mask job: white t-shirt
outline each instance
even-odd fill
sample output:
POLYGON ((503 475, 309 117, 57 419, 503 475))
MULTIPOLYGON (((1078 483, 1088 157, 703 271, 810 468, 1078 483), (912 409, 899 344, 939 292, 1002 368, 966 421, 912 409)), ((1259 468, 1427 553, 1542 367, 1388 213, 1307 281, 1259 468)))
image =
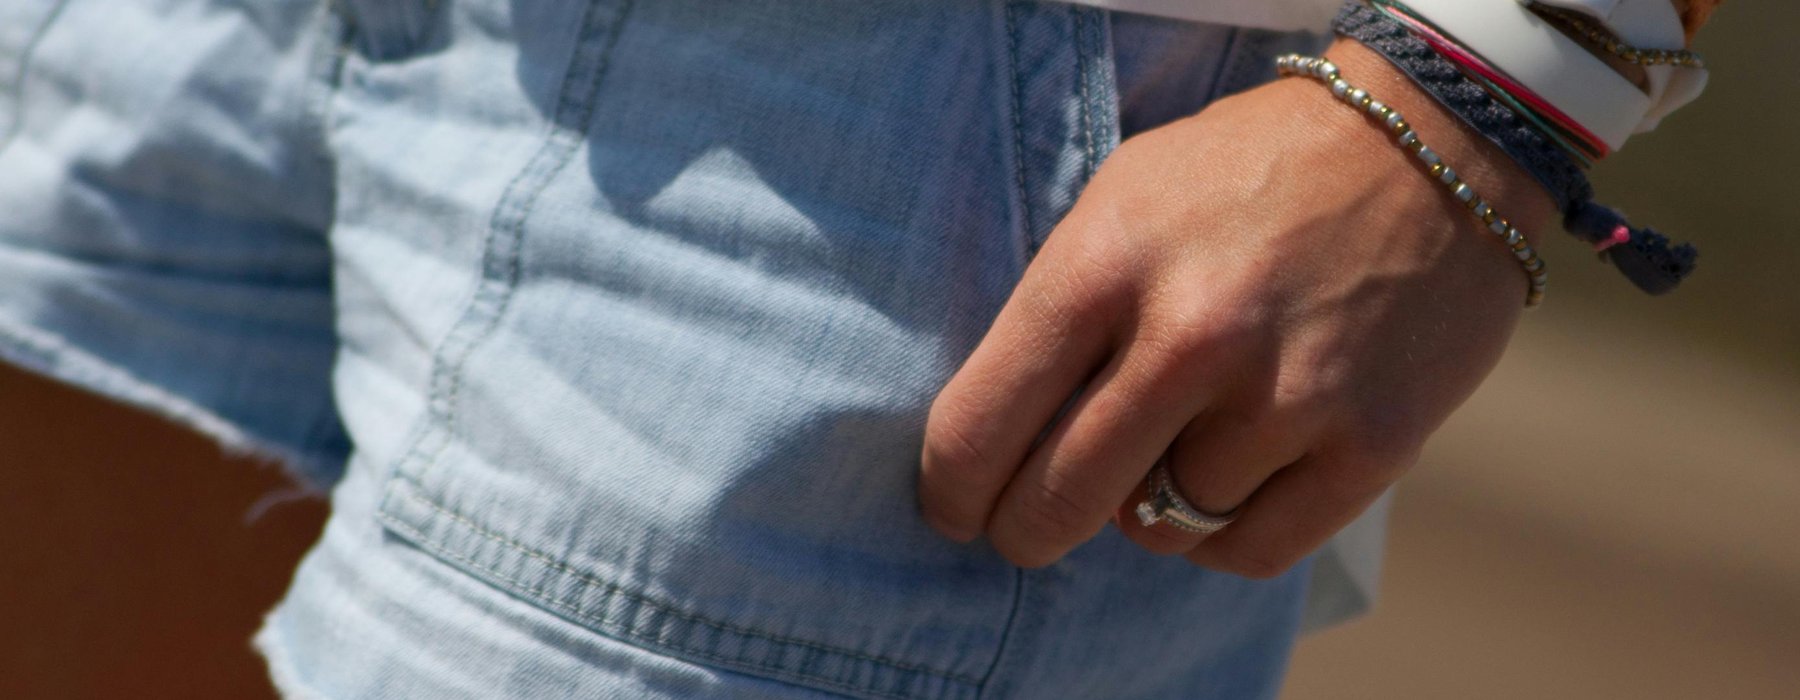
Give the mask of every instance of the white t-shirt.
POLYGON ((1069 2, 1114 10, 1213 23, 1271 29, 1324 31, 1343 0, 1063 0, 1069 2))

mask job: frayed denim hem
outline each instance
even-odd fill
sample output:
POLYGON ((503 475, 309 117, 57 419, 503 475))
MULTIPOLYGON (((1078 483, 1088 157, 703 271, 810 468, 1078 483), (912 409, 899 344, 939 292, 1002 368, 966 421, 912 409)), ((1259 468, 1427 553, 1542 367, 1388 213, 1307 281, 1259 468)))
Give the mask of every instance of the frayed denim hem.
POLYGON ((343 455, 318 451, 296 450, 249 433, 227 419, 183 397, 167 391, 102 358, 70 344, 56 335, 0 316, 0 361, 150 412, 213 439, 227 456, 250 458, 279 465, 306 495, 323 497, 343 467, 343 455))
POLYGON ((261 629, 252 638, 251 645, 265 660, 271 682, 279 694, 288 700, 329 700, 327 696, 305 685, 298 677, 298 671, 294 668, 286 647, 278 638, 275 629, 277 622, 275 618, 277 613, 272 611, 265 616, 261 629))

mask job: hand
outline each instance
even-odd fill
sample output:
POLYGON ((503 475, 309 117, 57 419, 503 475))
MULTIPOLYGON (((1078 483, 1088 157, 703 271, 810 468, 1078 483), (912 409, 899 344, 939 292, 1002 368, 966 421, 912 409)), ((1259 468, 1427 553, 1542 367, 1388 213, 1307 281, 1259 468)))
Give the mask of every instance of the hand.
MULTIPOLYGON (((985 534, 998 552, 1021 567, 1050 565, 1112 521, 1152 553, 1183 554, 1196 564, 1252 577, 1278 576, 1352 520, 1410 467, 1428 435, 1473 391, 1496 363, 1519 315, 1529 282, 1512 254, 1379 129, 1315 82, 1294 77, 1224 100, 1197 115, 1136 136, 1118 147, 1037 255, 985 338, 938 396, 927 420, 920 485, 923 514, 936 529, 961 542, 985 534), (1131 510, 1144 496, 1144 476, 1165 452, 1177 487, 1204 512, 1240 511, 1238 521, 1210 538, 1137 522, 1131 510), (1037 439, 1072 396, 1074 401, 1041 441, 1037 439)), ((1530 236, 1547 230, 1554 207, 1533 180, 1367 49, 1341 41, 1329 54, 1349 80, 1394 105, 1472 186, 1530 236)))

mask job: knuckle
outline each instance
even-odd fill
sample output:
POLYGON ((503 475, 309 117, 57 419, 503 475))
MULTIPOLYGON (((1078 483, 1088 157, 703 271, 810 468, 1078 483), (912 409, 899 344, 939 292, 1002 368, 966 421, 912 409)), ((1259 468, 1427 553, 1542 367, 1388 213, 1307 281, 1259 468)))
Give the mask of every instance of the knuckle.
POLYGON ((1083 258, 1080 264, 1042 265, 1028 273, 1034 275, 1029 283, 1022 283, 996 325, 1012 323, 1033 331, 1033 335, 1049 341, 1050 336, 1071 333, 1109 334, 1112 321, 1126 312, 1129 296, 1120 281, 1131 277, 1118 272, 1116 264, 1107 262, 1105 257, 1096 255, 1083 258))
POLYGON ((1096 513, 1107 513, 1106 506, 1098 506, 1072 489, 1055 483, 1038 483, 1029 487, 1019 500, 1019 523, 1025 531, 1043 540, 1056 541, 1069 541, 1083 539, 1104 524, 1104 517, 1096 517, 1096 513))
POLYGON ((942 469, 945 473, 966 477, 980 474, 989 461, 986 453, 965 426, 969 423, 948 406, 946 402, 940 401, 929 411, 922 447, 923 460, 932 467, 942 469))
POLYGON ((1266 405, 1230 405, 1220 409, 1208 418, 1204 426, 1213 439, 1221 442, 1228 441, 1235 443, 1259 443, 1282 436, 1284 430, 1279 418, 1266 405))
POLYGON ((1046 250, 1026 273, 1041 289, 1054 290, 1059 300, 1079 308, 1096 309, 1120 301, 1119 295, 1131 288, 1142 262, 1136 248, 1112 234, 1117 228, 1103 217, 1073 216, 1062 223, 1051 237, 1055 250, 1046 243, 1046 250))
POLYGON ((1257 332, 1254 324, 1196 305, 1159 313, 1140 332, 1142 341, 1165 361, 1181 366, 1204 366, 1216 368, 1219 364, 1244 355, 1254 345, 1257 332))
POLYGON ((1320 428, 1329 425, 1346 403, 1342 398, 1341 380, 1338 376, 1344 371, 1335 367, 1312 364, 1296 367, 1289 363, 1284 363, 1275 372, 1274 380, 1264 400, 1259 403, 1259 408, 1268 418, 1297 426, 1320 428))

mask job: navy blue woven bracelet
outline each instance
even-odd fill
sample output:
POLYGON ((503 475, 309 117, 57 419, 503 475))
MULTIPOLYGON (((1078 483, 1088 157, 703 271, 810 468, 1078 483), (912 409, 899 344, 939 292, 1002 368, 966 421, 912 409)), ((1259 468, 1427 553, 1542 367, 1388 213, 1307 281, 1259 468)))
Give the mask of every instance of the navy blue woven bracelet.
POLYGON ((1673 289, 1693 270, 1698 252, 1690 245, 1671 246, 1667 238, 1647 228, 1632 228, 1621 213, 1592 201, 1594 192, 1583 171, 1567 153, 1479 85, 1400 22, 1357 0, 1346 3, 1332 24, 1335 31, 1370 48, 1408 76, 1437 102, 1503 151, 1545 188, 1562 214, 1564 228, 1574 236, 1596 246, 1632 283, 1650 294, 1660 294, 1673 289))
POLYGON ((1568 214, 1581 202, 1591 199, 1594 193, 1584 173, 1566 153, 1485 90, 1398 21, 1360 2, 1347 2, 1334 21, 1334 31, 1366 45, 1402 71, 1443 106, 1499 148, 1545 187, 1561 212, 1568 214))

